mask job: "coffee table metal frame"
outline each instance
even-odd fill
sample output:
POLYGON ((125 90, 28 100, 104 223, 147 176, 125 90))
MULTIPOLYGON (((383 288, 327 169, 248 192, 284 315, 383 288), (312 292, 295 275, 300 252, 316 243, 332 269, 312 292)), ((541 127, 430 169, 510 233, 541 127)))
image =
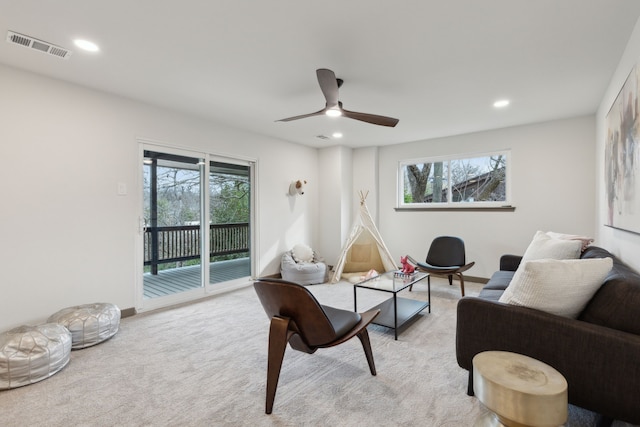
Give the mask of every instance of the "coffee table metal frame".
POLYGON ((427 281, 428 293, 428 298, 426 302, 397 296, 399 292, 429 277, 428 273, 417 272, 413 277, 395 277, 396 271, 390 271, 373 278, 354 284, 354 311, 358 311, 357 304, 357 289, 360 288, 374 290, 391 293, 392 297, 375 306, 371 309, 380 309, 380 314, 376 317, 372 323, 390 328, 394 330, 395 341, 398 339, 398 329, 415 317, 426 308, 431 312, 430 297, 430 281, 427 281))

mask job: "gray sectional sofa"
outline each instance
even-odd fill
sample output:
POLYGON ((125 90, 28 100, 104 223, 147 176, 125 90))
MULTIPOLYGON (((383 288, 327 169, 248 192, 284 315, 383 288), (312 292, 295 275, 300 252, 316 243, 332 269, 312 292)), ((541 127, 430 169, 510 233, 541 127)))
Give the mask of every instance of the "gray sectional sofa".
POLYGON ((604 249, 590 245, 582 253, 580 259, 612 257, 613 267, 600 287, 576 319, 563 317, 538 310, 499 302, 500 297, 511 281, 520 262, 520 256, 504 255, 500 261, 500 270, 495 273, 477 297, 463 297, 457 306, 456 353, 458 365, 469 371, 468 394, 473 395, 472 358, 481 351, 498 350, 520 353, 542 361, 558 370, 567 379, 569 403, 601 414, 600 425, 610 425, 614 419, 640 425, 640 275, 604 249))

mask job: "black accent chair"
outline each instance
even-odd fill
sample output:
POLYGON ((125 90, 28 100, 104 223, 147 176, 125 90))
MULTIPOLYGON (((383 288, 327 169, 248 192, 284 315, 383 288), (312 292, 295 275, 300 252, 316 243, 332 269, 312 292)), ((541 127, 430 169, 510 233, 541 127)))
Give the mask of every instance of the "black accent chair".
POLYGON ((268 317, 271 319, 269 335, 266 398, 266 413, 270 414, 272 410, 281 368, 287 343, 296 350, 311 354, 319 348, 325 348, 337 345, 357 336, 362 343, 371 374, 375 376, 376 371, 368 333, 366 328, 379 313, 378 309, 360 313, 335 308, 319 304, 315 297, 302 285, 279 279, 261 279, 254 282, 254 288, 268 317))
MULTIPOLYGON (((476 262, 466 263, 465 256, 465 247, 464 242, 460 237, 445 236, 441 236, 435 238, 431 244, 426 259, 426 263, 419 262, 408 255, 409 261, 416 265, 418 270, 423 271, 431 275, 448 277, 449 284, 452 285, 452 280, 454 275, 459 278, 461 290, 461 295, 465 297, 463 273, 473 266, 476 262)), ((413 285, 408 289, 411 291, 413 285)), ((430 283, 430 276, 427 281, 430 283)))

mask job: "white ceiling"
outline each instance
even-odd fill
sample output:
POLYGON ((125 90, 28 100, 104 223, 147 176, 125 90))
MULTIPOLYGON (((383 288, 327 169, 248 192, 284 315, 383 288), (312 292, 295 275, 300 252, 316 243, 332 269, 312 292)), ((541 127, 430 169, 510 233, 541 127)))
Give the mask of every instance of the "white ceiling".
POLYGON ((15 31, 74 51, 68 61, 5 42, 0 43, 0 63, 213 120, 253 132, 316 147, 338 144, 353 147, 391 144, 595 113, 640 13, 640 0, 325 0, 314 2, 303 0, 130 0, 90 1, 0 0, 0 32, 15 31), (331 68, 344 82, 339 95, 346 109, 400 118, 394 129, 343 118, 315 117, 284 123, 275 120, 321 110, 325 103, 314 73, 317 68, 331 68), (100 53, 84 53, 73 45, 74 38, 86 38, 100 45, 100 53), (502 97, 512 100, 509 108, 497 110, 491 104, 502 97), (340 130, 344 138, 323 140, 316 135, 329 135, 340 130))

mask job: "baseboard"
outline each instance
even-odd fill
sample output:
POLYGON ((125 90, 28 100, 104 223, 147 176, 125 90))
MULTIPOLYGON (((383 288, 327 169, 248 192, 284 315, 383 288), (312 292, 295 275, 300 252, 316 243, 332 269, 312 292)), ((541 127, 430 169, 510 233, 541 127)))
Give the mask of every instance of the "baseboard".
POLYGON ((121 312, 121 318, 124 318, 133 316, 137 314, 137 312, 135 308, 131 307, 132 308, 122 309, 121 312))
POLYGON ((489 279, 487 278, 480 277, 474 276, 470 276, 464 275, 464 279, 465 281, 485 284, 488 283, 489 279))
MULTIPOLYGON (((465 274, 466 275, 463 275, 465 283, 466 282, 471 282, 484 284, 488 283, 489 279, 487 278, 480 277, 474 276, 469 276, 465 274)), ((447 276, 445 275, 431 274, 432 277, 437 277, 446 278, 447 276)), ((454 274, 454 280, 458 280, 456 276, 454 274)))
MULTIPOLYGON (((473 282, 478 283, 485 284, 489 282, 489 279, 487 278, 475 276, 470 276, 464 275, 464 278, 465 282, 473 282)), ((276 274, 262 276, 260 277, 267 278, 275 278, 280 279, 282 275, 278 273, 276 274)))
MULTIPOLYGON (((484 284, 488 283, 489 279, 487 278, 475 276, 470 276, 464 275, 464 278, 465 282, 472 282, 484 284)), ((281 278, 281 274, 279 273, 275 273, 277 274, 266 275, 260 277, 267 278, 275 278, 279 279, 281 278)))

